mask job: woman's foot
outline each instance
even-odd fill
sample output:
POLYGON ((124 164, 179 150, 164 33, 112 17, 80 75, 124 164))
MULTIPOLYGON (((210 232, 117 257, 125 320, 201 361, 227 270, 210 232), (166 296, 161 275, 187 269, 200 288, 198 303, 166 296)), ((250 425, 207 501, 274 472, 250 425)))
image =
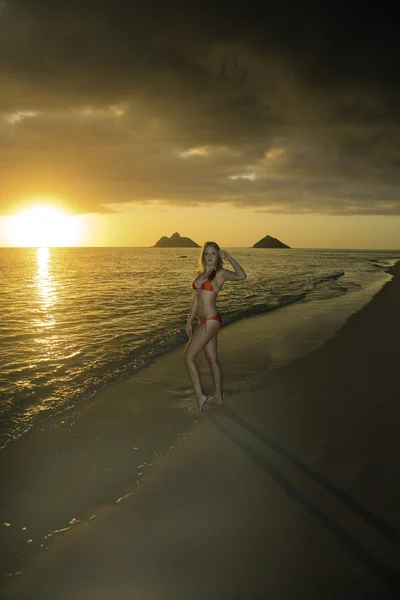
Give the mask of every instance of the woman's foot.
POLYGON ((215 395, 213 396, 208 397, 206 402, 209 403, 213 403, 221 405, 222 403, 222 398, 218 396, 215 395))
POLYGON ((199 397, 201 398, 196 398, 197 409, 201 411, 202 410, 204 405, 207 401, 208 397, 204 394, 203 394, 199 397))

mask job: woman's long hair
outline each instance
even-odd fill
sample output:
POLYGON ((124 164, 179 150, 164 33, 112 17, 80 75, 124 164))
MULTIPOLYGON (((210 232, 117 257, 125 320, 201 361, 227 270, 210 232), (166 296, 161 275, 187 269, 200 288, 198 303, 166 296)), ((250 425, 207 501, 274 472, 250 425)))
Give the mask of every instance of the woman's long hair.
MULTIPOLYGON (((213 246, 218 253, 221 249, 217 243, 212 241, 209 241, 204 243, 201 254, 199 262, 200 272, 204 272, 206 268, 206 262, 204 257, 206 246, 213 246)), ((217 261, 215 266, 213 270, 210 274, 208 278, 209 282, 213 280, 215 276, 217 271, 223 267, 223 262, 220 254, 217 254, 217 261)))

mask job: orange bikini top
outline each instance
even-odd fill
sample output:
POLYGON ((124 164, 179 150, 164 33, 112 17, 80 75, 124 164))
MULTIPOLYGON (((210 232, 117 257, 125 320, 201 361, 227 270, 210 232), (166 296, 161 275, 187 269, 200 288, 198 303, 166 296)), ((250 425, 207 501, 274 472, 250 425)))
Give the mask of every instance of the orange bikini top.
POLYGON ((217 292, 214 291, 212 284, 209 280, 210 279, 206 279, 202 284, 200 287, 196 287, 193 280, 192 287, 196 290, 201 289, 214 292, 217 296, 217 292))

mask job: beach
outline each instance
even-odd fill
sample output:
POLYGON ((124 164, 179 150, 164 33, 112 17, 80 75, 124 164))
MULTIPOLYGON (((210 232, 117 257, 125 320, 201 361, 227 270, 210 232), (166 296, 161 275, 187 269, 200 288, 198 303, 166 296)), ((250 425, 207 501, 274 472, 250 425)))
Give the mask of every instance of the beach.
MULTIPOLYGON (((137 376, 108 388, 99 398, 49 422, 41 431, 32 431, 13 448, 6 494, 17 518, 22 513, 45 532, 65 521, 65 530, 45 544, 39 534, 19 543, 27 545, 25 560, 18 563, 19 549, 3 546, 3 561, 9 561, 0 591, 2 598, 81 599, 255 598, 289 599, 398 598, 400 587, 399 387, 397 371, 400 333, 400 263, 388 270, 394 278, 335 331, 333 324, 323 345, 315 348, 300 335, 285 336, 270 364, 275 367, 264 369, 268 321, 265 316, 253 317, 247 325, 239 323, 219 346, 226 391, 223 407, 207 405, 202 413, 190 409, 193 399, 182 359, 183 346, 164 355, 137 376), (80 517, 77 499, 91 494, 99 504, 94 514, 80 517), (120 483, 131 469, 131 485, 119 499, 120 483), (11 472, 25 473, 21 480, 32 483, 22 490, 20 480, 11 481, 11 472), (164 411, 165 421, 153 421, 154 407, 164 411), (133 430, 142 437, 140 445, 132 447, 133 430), (114 479, 94 476, 100 467, 114 479), (63 478, 54 489, 56 472, 63 472, 63 478), (54 496, 41 514, 41 508, 51 492, 54 496), (29 553, 29 547, 35 544, 42 550, 29 553), (40 456, 39 440, 47 455, 40 456), (63 462, 63 470, 57 470, 56 461, 63 462)), ((298 308, 297 322, 310 328, 313 321, 308 309, 298 308)), ((272 331, 282 317, 269 315, 272 331)), ((323 327, 326 321, 316 315, 313 326, 323 327)), ((280 315, 297 314, 291 309, 281 309, 280 315)), ((9 535, 13 523, 3 527, 3 534, 9 535)), ((210 381, 205 371, 204 383, 209 387, 210 381)))

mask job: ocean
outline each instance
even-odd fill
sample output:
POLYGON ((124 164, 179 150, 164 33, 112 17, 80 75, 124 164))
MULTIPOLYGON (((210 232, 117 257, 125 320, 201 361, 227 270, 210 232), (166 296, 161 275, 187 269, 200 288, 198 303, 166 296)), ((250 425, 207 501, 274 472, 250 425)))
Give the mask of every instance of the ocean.
MULTIPOLYGON (((191 284, 198 270, 200 248, 0 248, 1 293, 0 298, 0 447, 4 448, 10 441, 15 441, 40 423, 89 399, 93 401, 100 390, 131 376, 151 363, 159 356, 188 342, 185 329, 193 293, 191 284)), ((352 250, 260 249, 242 248, 225 248, 247 273, 247 280, 238 282, 226 282, 219 296, 218 308, 225 326, 252 316, 307 302, 327 303, 345 295, 348 305, 363 292, 367 295, 389 280, 385 270, 400 258, 400 251, 352 250)), ((223 267, 233 269, 226 261, 223 267)))

